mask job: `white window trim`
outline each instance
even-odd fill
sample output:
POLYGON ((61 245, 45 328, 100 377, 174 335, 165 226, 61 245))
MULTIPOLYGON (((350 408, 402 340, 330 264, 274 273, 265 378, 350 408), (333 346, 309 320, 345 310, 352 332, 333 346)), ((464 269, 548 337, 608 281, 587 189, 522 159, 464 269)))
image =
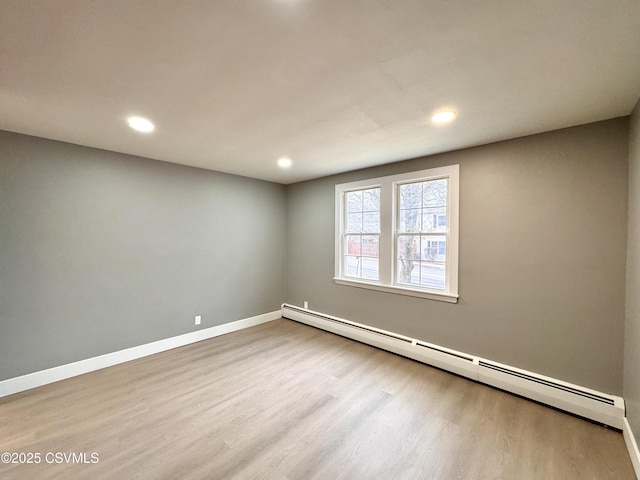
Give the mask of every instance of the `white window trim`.
POLYGON ((459 297, 458 290, 459 219, 459 165, 452 165, 401 174, 335 185, 335 259, 334 282, 338 284, 453 303, 457 303, 459 297), (448 213, 446 267, 446 283, 444 291, 394 284, 395 248, 395 238, 397 190, 398 185, 417 181, 432 180, 440 178, 448 178, 447 203, 448 213), (342 277, 344 217, 344 194, 348 191, 380 187, 380 200, 379 281, 372 281, 342 277))

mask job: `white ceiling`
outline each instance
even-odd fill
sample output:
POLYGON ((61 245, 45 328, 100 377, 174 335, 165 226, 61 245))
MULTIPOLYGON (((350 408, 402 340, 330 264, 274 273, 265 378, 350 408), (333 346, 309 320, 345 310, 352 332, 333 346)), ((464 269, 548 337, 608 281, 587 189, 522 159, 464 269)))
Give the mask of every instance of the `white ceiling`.
POLYGON ((0 7, 0 129, 269 180, 285 184, 344 171, 426 155, 629 114, 640 95, 640 0, 173 0, 2 0, 0 7), (157 125, 155 133, 145 135, 129 130, 125 119, 132 114, 147 116, 157 125), (446 106, 459 113, 455 123, 438 127, 429 123, 430 114, 446 106), (284 172, 275 165, 282 155, 292 158, 294 167, 284 172))

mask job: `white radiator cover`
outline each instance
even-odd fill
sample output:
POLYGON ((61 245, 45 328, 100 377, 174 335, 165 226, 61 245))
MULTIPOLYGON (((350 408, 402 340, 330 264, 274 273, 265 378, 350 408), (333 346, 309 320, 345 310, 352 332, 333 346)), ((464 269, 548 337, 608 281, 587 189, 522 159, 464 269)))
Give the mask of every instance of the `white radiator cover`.
POLYGON ((380 348, 504 390, 621 430, 625 415, 624 398, 603 393, 489 360, 467 354, 384 330, 295 306, 282 304, 282 317, 318 328, 380 348))

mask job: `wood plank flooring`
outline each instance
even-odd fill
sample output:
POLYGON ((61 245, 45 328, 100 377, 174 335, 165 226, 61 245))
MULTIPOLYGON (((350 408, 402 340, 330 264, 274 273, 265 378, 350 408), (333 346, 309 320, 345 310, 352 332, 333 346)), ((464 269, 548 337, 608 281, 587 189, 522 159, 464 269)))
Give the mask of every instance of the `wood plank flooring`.
POLYGON ((43 456, 40 464, 25 465, 0 464, 0 479, 273 479, 277 480, 342 479, 635 479, 621 433, 416 362, 288 320, 279 320, 0 399, 0 452, 38 452, 43 456), (77 453, 98 453, 99 463, 45 463, 46 452, 77 453))

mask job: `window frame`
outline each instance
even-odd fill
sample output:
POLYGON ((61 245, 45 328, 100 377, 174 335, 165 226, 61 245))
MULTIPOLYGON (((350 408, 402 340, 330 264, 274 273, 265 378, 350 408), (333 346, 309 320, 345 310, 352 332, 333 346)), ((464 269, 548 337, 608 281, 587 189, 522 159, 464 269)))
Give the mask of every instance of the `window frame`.
MULTIPOLYGON (((458 286, 459 240, 459 165, 450 165, 394 175, 363 180, 335 185, 335 257, 334 282, 338 284, 453 303, 457 303, 459 297, 458 286), (398 233, 398 195, 399 185, 418 182, 441 179, 448 178, 447 205, 445 286, 444 290, 400 284, 396 283, 396 240, 398 233), (380 188, 380 220, 378 281, 343 276, 345 221, 345 197, 347 192, 370 188, 380 188)), ((424 235, 429 232, 418 232, 424 235)))
MULTIPOLYGON (((374 232, 365 232, 364 228, 357 232, 350 231, 346 225, 348 222, 348 218, 351 212, 349 211, 347 197, 349 193, 358 192, 364 193, 369 190, 379 189, 379 187, 370 187, 363 189, 359 188, 343 190, 343 200, 342 219, 343 231, 341 232, 342 260, 344 262, 345 258, 351 256, 348 251, 343 250, 348 244, 347 237, 356 236, 360 236, 360 255, 358 255, 362 261, 361 270, 364 264, 363 258, 377 258, 368 256, 363 254, 364 237, 377 237, 378 241, 378 255, 377 259, 379 264, 379 253, 380 225, 380 209, 375 213, 378 213, 378 231, 374 232)), ((361 276, 351 276, 346 273, 346 269, 344 263, 341 266, 343 274, 343 278, 350 280, 361 281, 377 281, 374 279, 361 276)), ((364 214, 372 211, 365 212, 364 209, 361 213, 363 217, 363 228, 364 226, 364 214)), ((363 198, 363 210, 364 208, 364 196, 363 198)), ((378 204, 380 202, 378 197, 378 204)))

